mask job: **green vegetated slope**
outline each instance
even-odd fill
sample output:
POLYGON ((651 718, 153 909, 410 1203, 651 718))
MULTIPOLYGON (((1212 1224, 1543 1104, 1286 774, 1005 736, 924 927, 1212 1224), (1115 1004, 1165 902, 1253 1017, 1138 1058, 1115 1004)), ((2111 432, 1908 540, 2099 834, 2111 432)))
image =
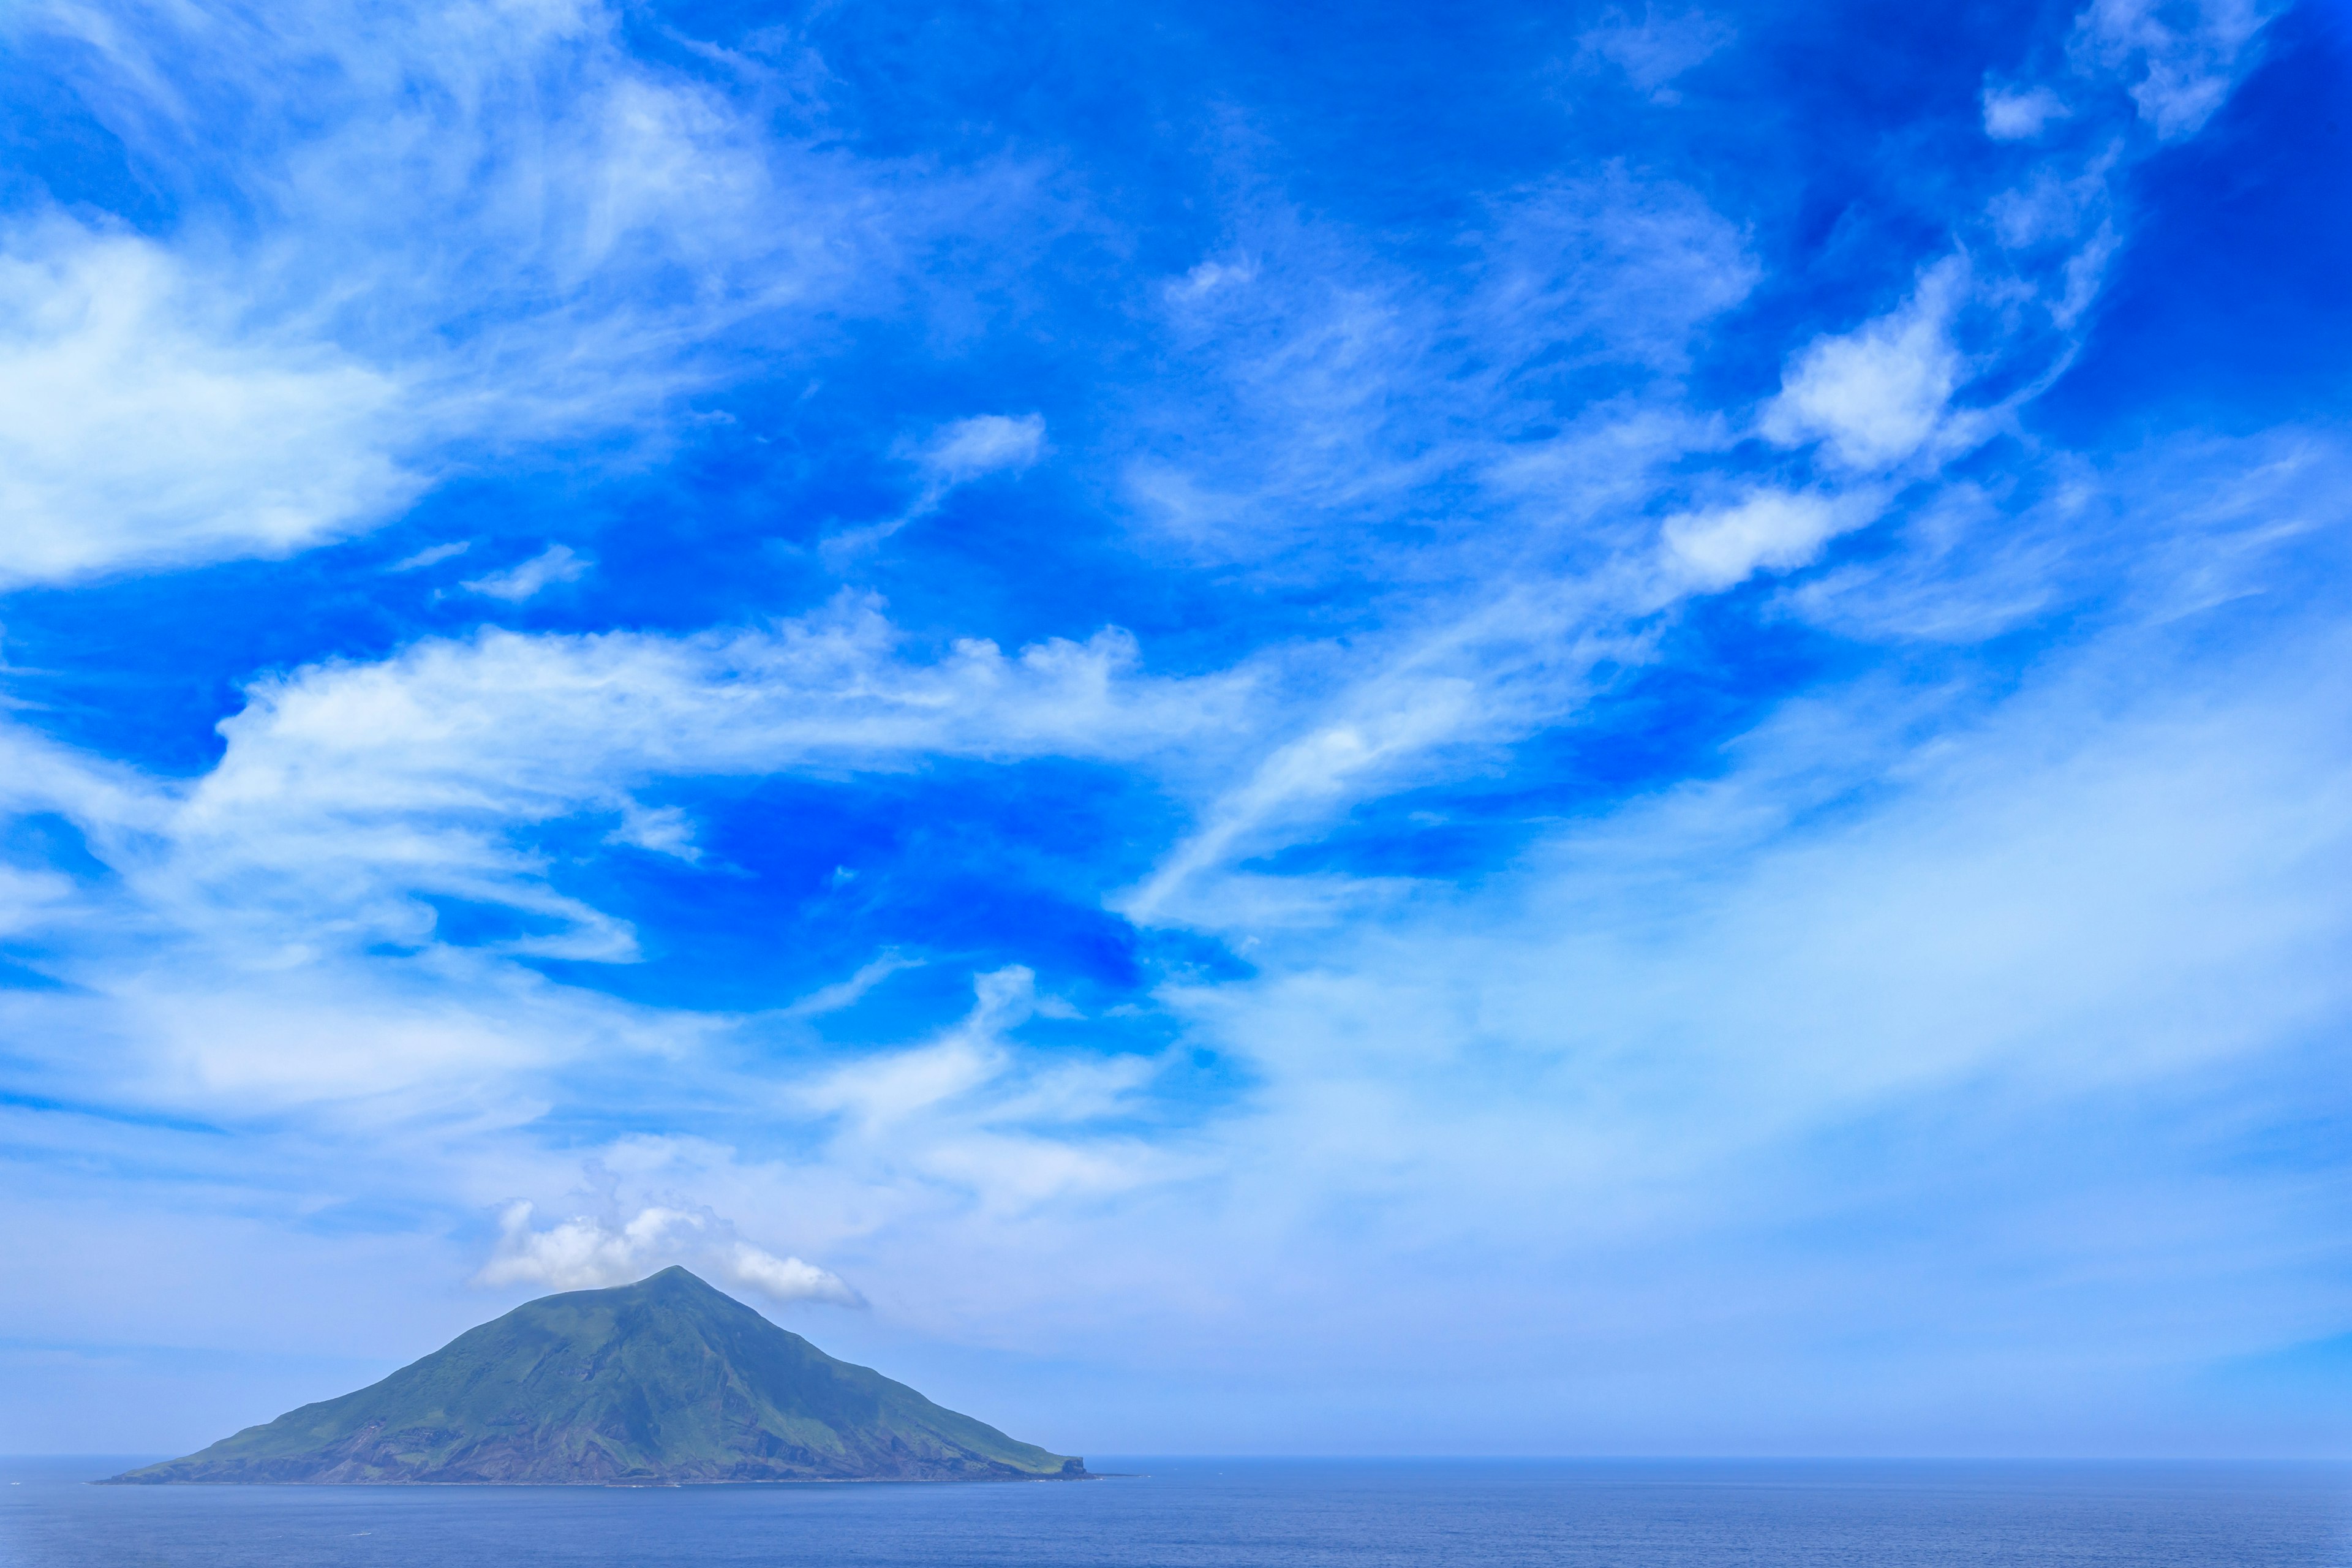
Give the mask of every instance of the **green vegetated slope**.
POLYGON ((674 1267, 628 1287, 555 1295, 526 1304, 371 1386, 236 1434, 199 1453, 115 1478, 127 1482, 649 1484, 762 1480, 1063 1479, 1085 1477, 1082 1461, 1021 1442, 870 1370, 835 1360, 683 1269, 674 1267))

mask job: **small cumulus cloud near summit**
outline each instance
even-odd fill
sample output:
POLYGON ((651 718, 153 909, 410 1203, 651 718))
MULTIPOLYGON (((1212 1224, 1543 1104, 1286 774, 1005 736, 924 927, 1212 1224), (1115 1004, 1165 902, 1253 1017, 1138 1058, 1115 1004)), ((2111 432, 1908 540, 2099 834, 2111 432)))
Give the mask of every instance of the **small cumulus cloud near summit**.
POLYGON ((581 1215, 536 1229, 533 1205, 519 1201, 503 1211, 497 1250, 476 1276, 477 1284, 490 1287, 526 1286, 562 1291, 597 1289, 629 1283, 668 1266, 680 1265, 724 1283, 752 1291, 779 1305, 810 1301, 857 1308, 865 1306, 864 1299, 835 1274, 794 1257, 778 1256, 739 1237, 730 1225, 708 1213, 650 1205, 616 1223, 581 1215))

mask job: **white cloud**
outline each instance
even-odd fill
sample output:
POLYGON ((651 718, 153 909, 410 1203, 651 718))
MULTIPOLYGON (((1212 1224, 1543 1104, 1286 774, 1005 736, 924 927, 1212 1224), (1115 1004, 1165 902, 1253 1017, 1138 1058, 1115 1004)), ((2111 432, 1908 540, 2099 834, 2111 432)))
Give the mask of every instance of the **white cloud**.
POLYGON ((2103 157, 2078 172, 2043 167, 2021 184, 2000 193, 1987 204, 1986 214, 2001 245, 2012 251, 2054 240, 2080 242, 2087 230, 2100 230, 2107 222, 2113 206, 2108 183, 2115 161, 2103 157))
POLYGON ((403 459, 404 408, 411 394, 401 379, 300 334, 254 329, 249 301, 151 241, 53 219, 0 236, 0 584, 64 581, 125 565, 171 566, 227 554, 282 554, 367 525, 402 509, 425 482, 403 459))
POLYGON ((2013 91, 1997 89, 1988 83, 1982 93, 1983 121, 1988 136, 1998 141, 2030 140, 2038 136, 2052 121, 2067 117, 2071 111, 2058 94, 2045 85, 2013 91))
POLYGON ((1045 450, 1045 422, 1040 414, 1015 416, 986 414, 945 425, 913 453, 923 479, 917 497, 898 514, 879 522, 844 531, 824 540, 820 551, 829 564, 839 569, 866 551, 934 511, 960 487, 990 475, 1020 471, 1034 464, 1045 450))
POLYGON ((1667 85, 1676 77, 1700 64, 1733 41, 1737 30, 1727 21, 1696 9, 1663 14, 1654 3, 1645 5, 1642 20, 1633 22, 1623 11, 1612 7, 1598 25, 1580 37, 1581 48, 1617 66, 1635 87, 1665 103, 1676 100, 1667 85))
POLYGON ((1782 571, 1810 563, 1832 536, 1865 525, 1876 512, 1875 499, 1854 492, 1834 498, 1816 493, 1760 489, 1730 505, 1669 517, 1661 531, 1673 567, 1703 592, 1734 586, 1759 569, 1782 571))
POLYGON ((53 922, 78 902, 72 879, 59 874, 0 864, 0 934, 11 934, 53 922))
POLYGON ((941 485, 959 485, 986 475, 1023 468, 1035 462, 1045 447, 1045 423, 1041 414, 1019 416, 987 415, 966 418, 942 428, 922 450, 921 466, 941 485))
POLYGON ((1832 459, 1849 469, 1872 470, 1895 467, 1927 447, 1946 425, 1947 405, 1963 374, 1963 360, 1950 340, 1950 322, 1967 290, 1967 264, 1956 256, 1928 269, 1905 305, 1845 334, 1819 339, 1796 357, 1784 373, 1782 392, 1765 408, 1760 427, 1768 437, 1788 446, 1822 438, 1832 459))
POLYGON ((2078 16, 2073 47, 2078 68, 2105 72, 2123 80, 2141 117, 2161 141, 2174 141, 2196 133, 2222 104, 2254 58, 2257 37, 2280 8, 2261 0, 2095 0, 2078 16))
POLYGON ((468 591, 516 604, 528 600, 551 584, 577 581, 591 570, 593 563, 576 555, 568 546, 553 543, 541 553, 505 571, 463 581, 459 585, 468 591))
POLYGON ((1109 629, 1081 644, 1053 638, 1008 656, 988 641, 963 641, 935 661, 907 659, 875 602, 845 595, 824 612, 763 629, 673 637, 636 633, 527 636, 490 628, 465 640, 426 640, 382 663, 320 665, 255 684, 245 710, 221 724, 229 745, 221 763, 188 795, 182 827, 191 833, 231 832, 263 820, 297 824, 326 813, 339 836, 394 815, 541 816, 584 808, 659 775, 778 771, 821 761, 828 766, 899 768, 919 752, 1008 758, 1045 752, 1132 757, 1182 744, 1232 721, 1247 680, 1235 675, 1171 682, 1143 674, 1132 638, 1109 629))
MULTIPOLYGON (((903 970, 921 967, 923 961, 887 952, 862 966, 845 981, 824 985, 793 1003, 785 1011, 795 1016, 814 1016, 852 1006, 891 974, 903 970)), ((854 878, 854 873, 844 875, 845 868, 837 868, 832 880, 836 887, 854 878)))
POLYGON ((864 1307, 863 1299, 835 1274, 794 1257, 780 1257, 733 1237, 732 1227, 709 1215, 651 1205, 617 1226, 581 1215, 541 1230, 532 1229, 533 1205, 519 1201, 504 1211, 498 1249, 476 1277, 485 1286, 534 1285, 559 1291, 601 1289, 630 1283, 667 1267, 678 1264, 712 1276, 717 1284, 751 1289, 780 1304, 815 1301, 847 1307, 864 1307))
MULTIPOLYGON (((69 910, 45 927, 52 968, 68 984, 57 990, 0 992, 0 1027, 44 1044, 22 1067, 35 1076, 103 1073, 111 1091, 132 1102, 246 1119, 302 1109, 358 1127, 419 1121, 486 1131, 527 1122, 544 1111, 543 1079, 583 1059, 662 1061, 692 1051, 727 1028, 726 1019, 641 1006, 544 980, 500 952, 431 947, 432 910, 388 896, 381 885, 361 889, 362 907, 341 912, 320 903, 335 888, 303 887, 248 868, 219 901, 187 894, 162 877, 142 877, 137 890, 69 910)), ((551 942, 547 951, 610 958, 628 933, 592 910, 570 906, 554 912, 572 921, 571 943, 551 942)))
POLYGON ((975 1005, 962 1019, 922 1045, 872 1052, 800 1081, 791 1091, 790 1106, 832 1125, 827 1163, 875 1189, 897 1193, 893 1207, 967 1209, 1006 1218, 1061 1203, 1097 1201, 1177 1175, 1186 1163, 1129 1134, 1094 1131, 1091 1123, 1135 1112, 1168 1063, 1159 1056, 1048 1053, 1024 1047, 1012 1036, 1034 1013, 1069 1011, 1035 994, 1034 974, 1023 966, 974 975, 975 1005))
POLYGON ((1143 435, 1121 478, 1150 542, 1196 557, 1276 563, 1286 574, 1329 571, 1343 559, 1373 574, 1420 570, 1374 520, 1421 510, 1454 520, 1440 526, 1448 553, 1468 535, 1493 542, 1589 524, 1582 493, 1638 479, 1621 468, 1559 462, 1560 450, 1600 429, 1636 430, 1650 447, 1711 439, 1708 421, 1685 416, 1675 383, 1712 319, 1741 300, 1761 276, 1738 228, 1693 189, 1606 166, 1587 178, 1546 180, 1486 196, 1460 241, 1474 261, 1458 289, 1440 289, 1275 203, 1248 208, 1228 251, 1250 258, 1249 287, 1220 269, 1162 294, 1172 345, 1206 374, 1134 411, 1143 435), (1549 447, 1509 437, 1529 425, 1573 427, 1549 447), (1616 395, 1594 402, 1586 381, 1603 381, 1616 395))
POLYGON ((780 1258, 740 1241, 727 1255, 727 1266, 723 1275, 779 1302, 812 1300, 844 1306, 864 1306, 862 1299, 833 1273, 793 1257, 780 1258))
POLYGON ((1492 206, 1479 286, 1466 305, 1464 323, 1493 354, 1542 367, 1538 374, 1551 377, 1570 365, 1631 365, 1665 374, 1682 370, 1706 323, 1737 305, 1752 291, 1762 274, 1738 229, 1685 186, 1634 180, 1621 168, 1611 168, 1596 179, 1551 181, 1515 192, 1492 206))
POLYGON ((691 863, 700 861, 702 851, 693 843, 695 826, 682 808, 675 806, 648 808, 632 801, 624 805, 622 825, 605 837, 607 843, 625 844, 691 863))
POLYGON ((934 1043, 915 1049, 873 1055, 813 1079, 797 1092, 801 1101, 817 1113, 848 1117, 863 1131, 932 1109, 996 1079, 1009 1058, 1000 1037, 1029 1016, 1034 1006, 1033 971, 1017 965, 975 977, 976 1005, 964 1021, 934 1043))
POLYGON ((991 1038, 960 1033, 930 1046, 866 1059, 831 1072, 802 1091, 801 1100, 814 1111, 845 1115, 866 1131, 936 1107, 991 1081, 1002 1066, 1001 1051, 991 1038))
POLYGON ((1432 752, 1509 725, 1467 679, 1413 667, 1413 648, 1346 694, 1337 711, 1310 716, 1295 737, 1271 749, 1245 773, 1228 784, 1202 815, 1199 826, 1160 858, 1148 879, 1115 900, 1121 912, 1142 923, 1185 920, 1178 902, 1187 882, 1288 830, 1295 832, 1328 818, 1335 810, 1428 764, 1432 752))
POLYGON ((1233 261, 1204 259, 1187 271, 1182 278, 1167 283, 1163 291, 1170 303, 1180 305, 1194 301, 1223 289, 1244 288, 1255 281, 1259 268, 1255 258, 1245 257, 1233 261))
POLYGON ((471 547, 470 540, 448 542, 425 548, 385 568, 388 573, 404 573, 421 569, 464 553, 471 547))

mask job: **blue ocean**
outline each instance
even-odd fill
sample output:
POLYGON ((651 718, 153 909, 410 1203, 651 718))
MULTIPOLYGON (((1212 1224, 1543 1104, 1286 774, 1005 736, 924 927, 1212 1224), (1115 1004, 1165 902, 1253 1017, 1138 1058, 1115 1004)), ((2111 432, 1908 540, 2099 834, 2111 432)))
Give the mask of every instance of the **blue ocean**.
POLYGON ((777 1568, 1024 1568, 1066 1563, 1098 1568, 1372 1568, 1376 1565, 1592 1565, 1596 1568, 2317 1568, 2352 1563, 2352 1467, 2307 1465, 1755 1461, 1095 1459, 1097 1467, 1133 1473, 1089 1483, 588 1489, 110 1488, 85 1484, 132 1459, 0 1459, 0 1563, 29 1568, 452 1568, 457 1564, 773 1565, 777 1568))

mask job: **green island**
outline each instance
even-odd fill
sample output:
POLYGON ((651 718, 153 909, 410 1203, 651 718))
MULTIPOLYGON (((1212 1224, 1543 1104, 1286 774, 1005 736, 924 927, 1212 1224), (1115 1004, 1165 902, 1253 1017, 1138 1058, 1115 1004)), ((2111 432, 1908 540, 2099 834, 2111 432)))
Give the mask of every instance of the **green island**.
POLYGON ((241 1431, 197 1453, 111 1478, 114 1483, 239 1483, 644 1485, 875 1480, 1090 1479, 1082 1460, 1018 1441, 869 1369, 835 1360, 688 1272, 675 1266, 626 1287, 564 1293, 530 1301, 370 1386, 241 1431))

